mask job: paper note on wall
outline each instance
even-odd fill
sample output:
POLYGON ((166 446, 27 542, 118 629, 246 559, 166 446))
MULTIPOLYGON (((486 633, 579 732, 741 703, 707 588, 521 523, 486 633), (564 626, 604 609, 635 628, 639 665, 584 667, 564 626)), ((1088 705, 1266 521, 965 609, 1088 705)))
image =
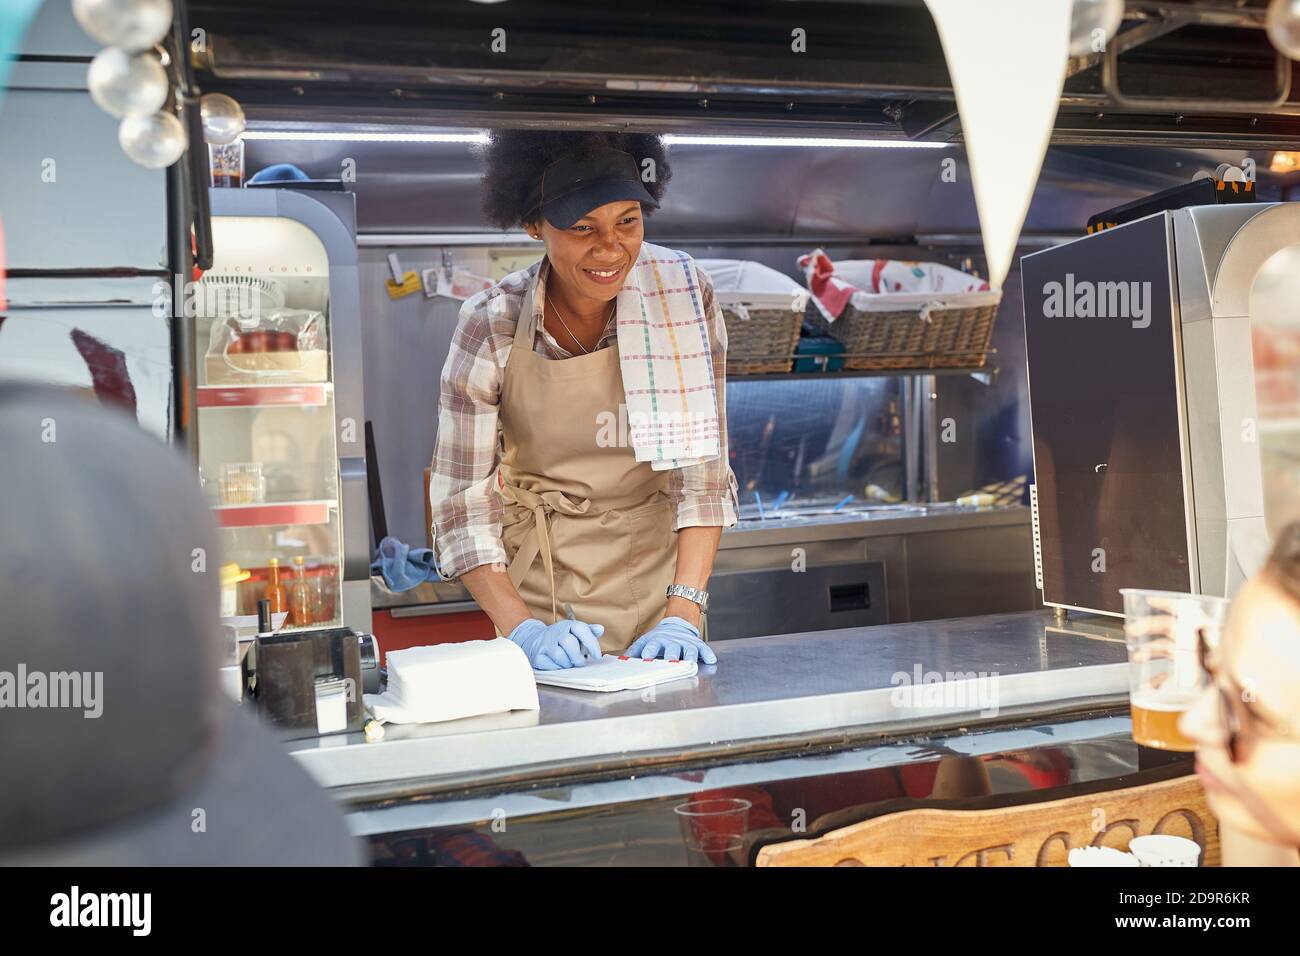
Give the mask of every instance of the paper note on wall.
POLYGON ((490 250, 488 274, 493 280, 497 281, 514 272, 526 269, 542 257, 543 251, 539 246, 521 248, 490 250))

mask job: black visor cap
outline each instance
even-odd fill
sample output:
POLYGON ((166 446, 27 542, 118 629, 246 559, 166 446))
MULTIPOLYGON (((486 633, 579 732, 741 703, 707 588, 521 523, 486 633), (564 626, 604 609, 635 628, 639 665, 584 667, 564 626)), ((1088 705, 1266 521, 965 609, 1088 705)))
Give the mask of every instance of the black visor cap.
POLYGON ((609 150, 584 156, 566 157, 557 161, 545 170, 536 190, 533 210, 540 208, 541 215, 555 228, 568 229, 592 210, 604 205, 622 200, 635 201, 655 208, 659 205, 644 187, 635 158, 623 151, 609 150))

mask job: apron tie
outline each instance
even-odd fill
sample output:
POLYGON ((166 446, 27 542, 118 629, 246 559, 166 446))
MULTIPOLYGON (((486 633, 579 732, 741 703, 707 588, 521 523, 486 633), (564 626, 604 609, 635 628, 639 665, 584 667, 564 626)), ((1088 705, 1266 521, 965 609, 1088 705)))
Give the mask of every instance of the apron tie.
POLYGON ((606 502, 605 507, 594 510, 591 499, 577 499, 557 490, 550 490, 539 493, 522 488, 508 481, 502 472, 498 472, 498 486, 503 498, 520 506, 529 512, 531 524, 508 568, 509 579, 518 589, 539 554, 549 579, 552 608, 552 624, 558 620, 557 599, 551 543, 551 517, 556 514, 577 517, 648 503, 658 492, 606 502))
POLYGON ((556 592, 550 534, 550 514, 584 515, 592 507, 590 499, 575 500, 559 491, 549 491, 539 494, 508 483, 502 478, 500 484, 503 497, 520 505, 531 513, 532 524, 508 568, 508 575, 517 589, 539 554, 549 578, 552 607, 552 623, 558 620, 556 592))

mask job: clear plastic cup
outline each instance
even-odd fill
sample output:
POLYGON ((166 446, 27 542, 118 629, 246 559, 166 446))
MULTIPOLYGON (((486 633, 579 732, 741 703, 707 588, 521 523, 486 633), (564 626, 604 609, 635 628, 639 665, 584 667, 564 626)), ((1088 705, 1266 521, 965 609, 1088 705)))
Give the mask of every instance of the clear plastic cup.
POLYGON ((238 188, 243 186, 245 169, 244 162, 244 141, 238 138, 235 142, 228 144, 208 144, 211 183, 212 187, 231 187, 238 188))
POLYGON ((1196 745, 1182 734, 1177 723, 1206 686, 1208 678, 1201 664, 1200 647, 1202 634, 1210 649, 1217 648, 1228 603, 1225 598, 1176 592, 1121 588, 1125 607, 1125 632, 1129 658, 1130 698, 1134 741, 1142 745, 1165 750, 1191 752, 1196 745))
POLYGON ((705 797, 691 800, 674 807, 674 813, 678 816, 686 849, 687 861, 690 866, 711 867, 735 867, 744 865, 744 848, 751 802, 740 798, 705 797))

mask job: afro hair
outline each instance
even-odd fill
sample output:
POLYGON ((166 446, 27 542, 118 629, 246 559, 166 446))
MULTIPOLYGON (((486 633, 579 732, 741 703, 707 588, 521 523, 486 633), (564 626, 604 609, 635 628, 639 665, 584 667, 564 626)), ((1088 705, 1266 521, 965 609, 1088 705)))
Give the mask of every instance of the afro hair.
MULTIPOLYGON (((643 170, 646 158, 653 161, 654 177, 643 184, 655 201, 661 201, 671 174, 666 147, 659 136, 654 134, 593 131, 562 131, 505 129, 492 132, 486 145, 480 149, 485 165, 483 184, 483 210, 488 220, 502 229, 510 229, 525 223, 533 209, 528 208, 531 194, 546 168, 558 159, 568 156, 584 156, 610 149, 620 150, 631 154, 643 170)), ((646 206, 643 214, 647 216, 654 210, 646 206)))

